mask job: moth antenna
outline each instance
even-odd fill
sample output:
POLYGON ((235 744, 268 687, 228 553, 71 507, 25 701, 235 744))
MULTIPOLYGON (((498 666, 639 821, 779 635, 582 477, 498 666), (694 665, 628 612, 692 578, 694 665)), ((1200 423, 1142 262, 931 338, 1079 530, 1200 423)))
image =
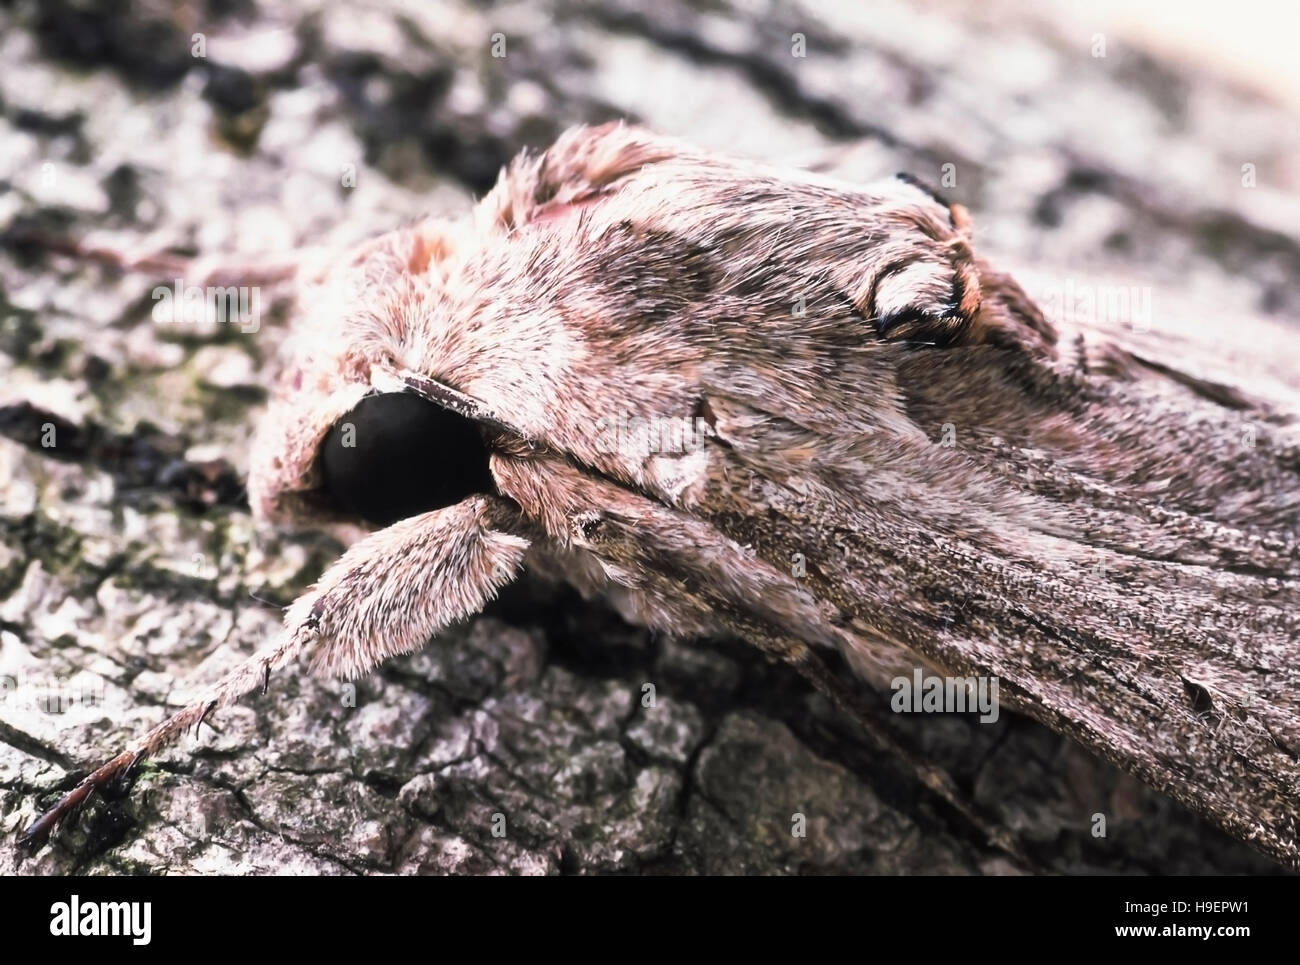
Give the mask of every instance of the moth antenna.
POLYGON ((134 254, 116 246, 93 244, 86 241, 52 234, 31 227, 18 227, 0 235, 0 239, 6 247, 30 247, 110 266, 125 272, 137 273, 160 279, 182 278, 189 284, 200 286, 259 285, 274 286, 288 283, 296 279, 310 255, 300 251, 279 260, 263 259, 256 262, 238 262, 206 257, 190 257, 157 251, 141 254, 134 254))
POLYGON ((315 621, 307 620, 292 631, 283 631, 274 643, 252 655, 214 684, 203 697, 188 704, 149 731, 131 748, 119 754, 92 772, 35 820, 22 835, 19 844, 33 851, 41 846, 57 826, 87 804, 94 794, 101 792, 141 760, 167 746, 192 727, 196 730, 216 708, 230 705, 268 681, 270 672, 297 658, 317 636, 315 621))
POLYGON ((543 448, 540 444, 531 439, 522 429, 503 420, 477 400, 435 380, 409 371, 394 372, 377 367, 372 372, 372 384, 382 391, 408 391, 483 426, 491 428, 528 443, 534 449, 543 448))

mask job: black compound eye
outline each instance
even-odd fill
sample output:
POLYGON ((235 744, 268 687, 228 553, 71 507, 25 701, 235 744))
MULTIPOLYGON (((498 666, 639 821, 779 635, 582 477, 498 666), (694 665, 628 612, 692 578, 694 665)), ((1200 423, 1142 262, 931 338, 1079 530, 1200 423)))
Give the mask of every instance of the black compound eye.
POLYGON ((384 526, 417 514, 455 504, 470 495, 495 491, 489 470, 489 453, 478 428, 470 421, 416 395, 393 393, 365 397, 330 429, 319 454, 326 494, 339 511, 384 526))

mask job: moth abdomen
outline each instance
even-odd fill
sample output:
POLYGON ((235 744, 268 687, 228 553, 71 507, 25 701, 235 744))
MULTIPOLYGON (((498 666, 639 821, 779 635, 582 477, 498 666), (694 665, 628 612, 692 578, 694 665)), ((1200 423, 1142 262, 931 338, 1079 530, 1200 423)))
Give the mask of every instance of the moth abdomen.
POLYGON ((489 453, 479 428, 466 418, 415 395, 403 393, 383 393, 365 397, 331 427, 320 450, 319 463, 326 497, 338 511, 381 527, 414 515, 454 504, 471 495, 495 492, 488 466, 489 453))

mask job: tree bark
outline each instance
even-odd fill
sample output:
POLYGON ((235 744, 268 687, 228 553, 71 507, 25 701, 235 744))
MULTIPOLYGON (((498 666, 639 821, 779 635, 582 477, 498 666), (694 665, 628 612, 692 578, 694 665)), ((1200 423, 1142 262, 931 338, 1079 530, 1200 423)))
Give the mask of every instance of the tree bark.
MULTIPOLYGON (((1089 363, 1187 387, 1226 415, 1275 410, 1274 433, 1300 408, 1296 379, 1300 127, 1283 107, 1126 46, 1115 33, 1097 58, 1094 33, 1029 9, 891 5, 854 19, 830 4, 792 7, 735 2, 443 4, 401 13, 292 0, 170 6, 137 0, 111 13, 60 0, 20 1, 0 11, 0 140, 17 148, 0 158, 0 228, 269 258, 297 246, 348 243, 429 212, 461 214, 519 148, 544 146, 569 124, 625 117, 717 150, 816 166, 856 180, 907 170, 972 210, 980 251, 1026 286, 1089 363), (1096 307, 1103 291, 1137 292, 1123 310, 1096 307)), ((659 639, 563 589, 528 579, 476 620, 354 686, 289 676, 143 769, 130 795, 99 803, 32 859, 0 848, 0 873, 753 872, 1013 873, 1018 871, 1224 873, 1278 871, 1276 864, 1030 718, 1007 714, 993 726, 957 717, 881 715, 881 727, 948 773, 964 796, 1016 836, 1032 860, 1014 863, 793 675, 735 642, 659 639)), ((0 256, 0 598, 0 827, 15 836, 50 796, 160 718, 176 683, 194 672, 210 680, 257 646, 340 547, 323 534, 271 532, 253 525, 238 482, 282 327, 158 326, 150 319, 154 281, 8 245, 0 256)), ((1206 686, 1188 671, 1192 705, 1206 686)))

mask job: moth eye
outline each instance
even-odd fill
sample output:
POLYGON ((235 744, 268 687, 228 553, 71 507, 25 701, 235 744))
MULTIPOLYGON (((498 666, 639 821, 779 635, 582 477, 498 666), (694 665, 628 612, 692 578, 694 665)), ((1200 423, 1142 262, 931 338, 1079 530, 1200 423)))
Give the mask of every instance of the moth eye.
POLYGON ((418 514, 452 505, 471 495, 496 491, 489 470, 489 453, 476 424, 418 396, 401 393, 385 393, 364 398, 329 430, 318 457, 326 497, 339 512, 382 526, 418 514))

